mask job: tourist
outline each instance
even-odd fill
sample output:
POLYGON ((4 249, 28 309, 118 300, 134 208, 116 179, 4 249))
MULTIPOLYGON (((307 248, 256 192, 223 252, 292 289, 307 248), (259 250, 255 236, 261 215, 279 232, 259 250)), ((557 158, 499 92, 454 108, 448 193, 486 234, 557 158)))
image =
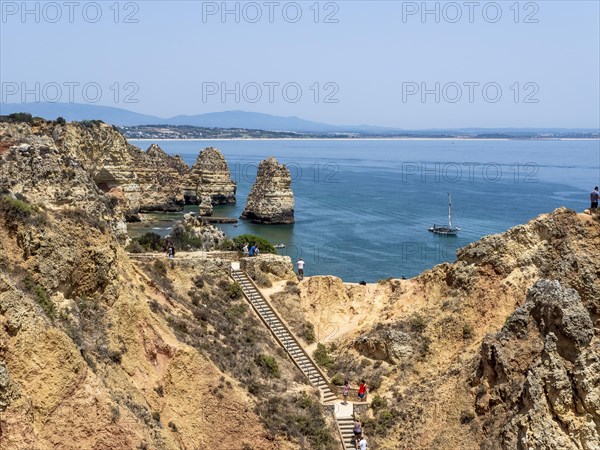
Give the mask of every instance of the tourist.
POLYGON ((354 421, 354 425, 353 430, 354 435, 355 447, 358 449, 359 442, 362 436, 362 425, 359 419, 355 417, 354 421))
POLYGON ((594 192, 593 190, 590 194, 591 207, 590 208, 591 210, 595 210, 598 208, 599 194, 599 187, 595 185, 594 192))
POLYGON ((362 401, 367 401, 368 389, 368 387, 364 379, 360 382, 358 393, 358 398, 362 401))
POLYGON ((257 245, 253 244, 250 249, 249 252, 249 256, 252 257, 255 255, 256 250, 256 246, 257 245))
POLYGON ((298 271, 299 279, 302 280, 304 276, 304 265, 305 263, 301 257, 300 257, 296 264, 297 264, 298 268, 298 271))
POLYGON ((358 449, 359 450, 366 450, 367 448, 367 443, 366 439, 364 435, 363 434, 359 442, 358 449))
POLYGON ((346 380, 344 381, 343 392, 343 396, 344 400, 342 404, 347 405, 347 399, 349 395, 349 384, 348 380, 346 380))
POLYGON ((173 243, 169 243, 168 248, 168 257, 172 259, 173 258, 174 258, 175 253, 175 249, 173 243))
POLYGON ((256 245, 255 249, 254 256, 257 256, 255 257, 259 256, 260 252, 258 245, 256 245))
POLYGON ((248 257, 249 256, 249 252, 248 243, 245 243, 242 249, 243 255, 244 257, 248 257))

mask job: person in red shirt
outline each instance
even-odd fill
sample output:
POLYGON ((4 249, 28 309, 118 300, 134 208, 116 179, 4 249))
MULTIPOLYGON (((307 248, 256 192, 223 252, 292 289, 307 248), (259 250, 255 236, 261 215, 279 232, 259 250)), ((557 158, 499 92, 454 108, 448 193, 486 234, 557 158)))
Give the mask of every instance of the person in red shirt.
POLYGON ((362 379, 360 384, 358 392, 358 396, 361 401, 367 401, 368 387, 364 379, 362 379))

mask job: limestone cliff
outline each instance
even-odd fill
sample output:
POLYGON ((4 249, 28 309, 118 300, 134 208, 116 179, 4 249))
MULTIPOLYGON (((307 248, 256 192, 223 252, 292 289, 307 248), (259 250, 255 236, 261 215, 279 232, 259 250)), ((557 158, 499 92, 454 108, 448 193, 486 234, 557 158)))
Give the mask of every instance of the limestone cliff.
POLYGON ((187 203, 200 203, 198 197, 204 198, 210 197, 212 205, 227 204, 236 204, 236 185, 231 178, 229 168, 225 159, 221 152, 217 148, 209 147, 200 152, 195 163, 183 181, 183 190, 187 203))
MULTIPOLYGON (((78 164, 88 175, 98 188, 117 201, 122 212, 127 213, 152 210, 173 211, 181 209, 184 199, 179 185, 182 177, 189 167, 178 157, 172 157, 163 152, 158 146, 152 145, 146 153, 134 146, 127 143, 126 139, 113 127, 98 121, 62 124, 44 121, 32 124, 18 123, 0 123, 0 145, 4 152, 16 145, 36 145, 41 149, 34 158, 38 158, 37 166, 43 165, 40 158, 44 158, 48 152, 59 154, 63 165, 78 164)), ((11 182, 15 188, 20 179, 41 181, 39 174, 29 173, 24 176, 19 176, 18 167, 29 164, 30 155, 26 152, 12 153, 3 159, 10 164, 11 176, 3 179, 5 183, 11 182)), ((71 181, 68 176, 62 179, 55 179, 47 183, 55 193, 58 202, 61 197, 74 199, 71 187, 71 181)), ((34 194, 34 189, 27 189, 30 193, 34 194)), ((31 170, 37 170, 34 163, 31 170)))
POLYGON ((312 323, 318 340, 331 344, 330 355, 334 360, 328 372, 351 380, 352 387, 362 378, 366 378, 371 388, 372 407, 365 416, 365 431, 373 447, 383 449, 524 449, 536 448, 599 449, 600 421, 600 380, 598 366, 600 359, 597 323, 600 313, 600 222, 598 218, 564 209, 559 209, 501 234, 486 237, 458 251, 458 262, 441 264, 410 280, 391 279, 363 286, 343 282, 335 277, 310 277, 301 282, 295 290, 287 288, 271 296, 282 310, 288 309, 312 323))
MULTIPOLYGON (((179 257, 169 261, 163 254, 135 261, 125 252, 118 233, 123 216, 117 203, 135 202, 132 191, 118 198, 99 188, 98 168, 107 165, 125 182, 127 177, 111 148, 119 147, 132 162, 136 153, 127 152, 117 132, 102 124, 80 125, 39 122, 35 124, 0 124, 0 385, 0 449, 180 449, 209 448, 218 450, 332 448, 335 442, 314 391, 253 314, 228 276, 231 261, 218 257, 179 257)), ((196 237, 212 245, 224 238, 214 227, 200 226, 196 237)), ((156 168, 167 161, 155 146, 140 158, 154 158, 156 168)), ((140 180, 134 170, 132 180, 140 180)))
POLYGON ((294 197, 291 188, 291 178, 290 173, 286 166, 278 163, 274 157, 270 157, 259 163, 256 180, 249 194, 245 208, 241 216, 242 219, 246 219, 256 223, 271 224, 287 224, 294 223, 294 197))

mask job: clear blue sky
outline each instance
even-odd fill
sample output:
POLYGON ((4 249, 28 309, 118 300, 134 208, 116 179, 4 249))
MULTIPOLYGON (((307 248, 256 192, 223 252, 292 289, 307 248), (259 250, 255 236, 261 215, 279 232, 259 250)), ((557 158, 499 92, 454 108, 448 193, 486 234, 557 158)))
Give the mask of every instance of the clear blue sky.
MULTIPOLYGON (((94 24, 95 6, 82 0, 71 12, 65 2, 28 2, 28 6, 34 13, 22 17, 21 2, 1 1, 0 77, 6 102, 20 102, 20 93, 9 95, 15 83, 48 87, 42 98, 57 98, 50 82, 64 86, 59 100, 68 101, 68 89, 63 83, 97 83, 103 91, 98 103, 165 117, 236 109, 294 116, 335 124, 367 124, 399 127, 409 129, 447 127, 600 127, 600 9, 598 1, 479 2, 470 21, 470 9, 464 2, 428 2, 429 9, 439 8, 439 24, 434 13, 421 18, 421 2, 338 1, 318 3, 319 15, 316 23, 314 2, 298 2, 303 17, 292 23, 299 8, 289 2, 273 2, 273 23, 269 22, 269 5, 264 2, 228 2, 229 9, 240 8, 239 23, 233 13, 221 19, 221 2, 142 1, 138 2, 99 2, 103 16, 94 24), (225 84, 232 89, 240 82, 240 101, 236 104, 234 96, 208 95, 207 88, 225 84), (293 88, 284 98, 281 85, 295 82, 302 90, 300 101, 292 104, 293 88), (424 86, 435 91, 435 83, 439 83, 440 102, 436 104, 434 92, 423 99, 418 91, 424 86), (258 96, 253 82, 261 86, 262 95, 256 103, 248 102, 258 96), (269 102, 268 82, 278 83, 269 102), (498 86, 503 91, 500 100, 492 104, 498 86), (323 96, 329 93, 338 103, 325 103, 323 96), (469 81, 480 85, 472 85, 473 102, 469 102, 469 81), (487 83, 496 83, 488 87, 487 101, 481 88, 487 83), (252 23, 258 6, 263 18, 252 23), (320 98, 315 102, 315 83, 319 83, 320 98), (127 93, 139 103, 124 103, 127 93), (338 23, 323 23, 327 14, 338 23), (128 14, 138 23, 124 23, 128 14), (498 10, 498 5, 503 16, 493 24, 498 10), (457 4, 463 17, 453 24, 458 11, 457 4), (462 90, 462 97, 458 98, 457 84, 462 90), (527 96, 538 103, 525 103, 527 96)), ((72 91, 77 102, 85 101, 79 86, 72 91)))

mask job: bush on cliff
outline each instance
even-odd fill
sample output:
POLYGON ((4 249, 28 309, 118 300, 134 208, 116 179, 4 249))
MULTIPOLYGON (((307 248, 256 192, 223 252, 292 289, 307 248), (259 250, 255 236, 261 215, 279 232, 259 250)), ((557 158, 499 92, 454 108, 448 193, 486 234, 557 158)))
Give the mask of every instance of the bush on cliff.
POLYGON ((149 232, 133 240, 140 245, 147 251, 163 251, 163 238, 159 235, 152 232, 149 232))
POLYGON ((243 234, 233 238, 233 241, 237 250, 242 250, 243 245, 247 243, 250 247, 254 244, 258 245, 261 254, 268 253, 272 254, 276 253, 275 249, 271 243, 267 240, 261 237, 255 235, 249 234, 243 234))
POLYGON ((322 367, 328 370, 332 368, 335 362, 334 358, 329 355, 327 348, 324 344, 318 342, 317 349, 314 351, 313 356, 314 360, 322 367))

